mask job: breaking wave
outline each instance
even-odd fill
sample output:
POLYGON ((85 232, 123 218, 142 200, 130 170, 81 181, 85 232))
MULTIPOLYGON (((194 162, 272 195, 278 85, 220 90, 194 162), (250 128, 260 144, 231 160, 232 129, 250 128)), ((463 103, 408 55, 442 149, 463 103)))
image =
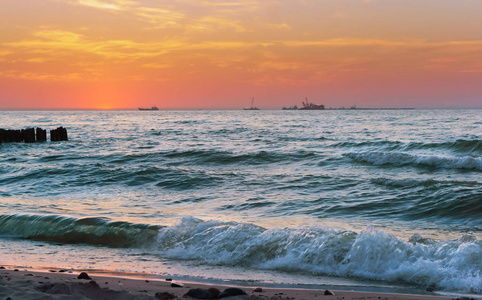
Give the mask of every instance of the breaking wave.
POLYGON ((191 217, 184 218, 177 224, 165 227, 123 222, 113 222, 100 218, 77 219, 54 216, 2 215, 0 219, 0 235, 65 243, 83 243, 113 247, 133 247, 145 249, 148 254, 178 260, 195 260, 204 264, 228 266, 240 266, 257 269, 278 270, 285 272, 303 272, 315 275, 329 275, 415 284, 420 286, 435 285, 439 290, 481 293, 480 287, 482 264, 482 244, 474 235, 466 234, 455 240, 435 241, 415 234, 408 240, 403 240, 380 230, 370 227, 359 233, 342 229, 314 227, 278 228, 267 229, 253 224, 233 222, 205 221, 191 217))

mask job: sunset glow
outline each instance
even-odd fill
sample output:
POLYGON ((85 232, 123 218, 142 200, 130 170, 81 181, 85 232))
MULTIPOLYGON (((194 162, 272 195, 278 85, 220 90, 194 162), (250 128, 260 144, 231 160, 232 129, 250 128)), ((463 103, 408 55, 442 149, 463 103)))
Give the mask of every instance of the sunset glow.
POLYGON ((482 107, 482 0, 457 1, 445 0, 345 0, 241 1, 165 0, 0 0, 0 109, 68 109, 72 108, 117 109, 156 105, 161 109, 218 108, 241 108, 248 105, 254 95, 257 107, 268 109, 300 104, 305 97, 329 107, 347 107, 355 104, 360 107, 482 107))

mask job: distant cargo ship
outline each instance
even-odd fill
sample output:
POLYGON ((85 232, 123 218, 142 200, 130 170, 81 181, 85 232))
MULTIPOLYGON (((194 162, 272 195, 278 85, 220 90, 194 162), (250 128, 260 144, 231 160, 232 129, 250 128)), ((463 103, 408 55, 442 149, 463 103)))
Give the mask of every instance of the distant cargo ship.
POLYGON ((254 97, 252 98, 251 107, 248 107, 242 109, 244 110, 259 110, 259 108, 253 106, 254 102, 254 97))
POLYGON ((308 102, 307 98, 305 98, 306 102, 302 102, 302 104, 303 106, 298 109, 301 110, 324 110, 325 108, 325 106, 321 104, 320 105, 316 104, 315 104, 308 102))
POLYGON ((145 111, 156 111, 160 109, 155 106, 154 106, 150 108, 145 108, 139 107, 138 110, 145 111))

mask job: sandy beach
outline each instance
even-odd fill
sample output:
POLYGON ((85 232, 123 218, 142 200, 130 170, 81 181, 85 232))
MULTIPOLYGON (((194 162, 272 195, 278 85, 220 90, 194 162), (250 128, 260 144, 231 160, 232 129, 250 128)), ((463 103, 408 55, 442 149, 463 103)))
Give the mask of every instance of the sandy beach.
POLYGON ((190 299, 209 299, 210 295, 222 293, 212 298, 223 297, 231 299, 287 299, 324 299, 328 300, 371 299, 392 299, 407 300, 424 299, 428 300, 457 299, 434 295, 425 295, 390 293, 383 293, 352 291, 282 288, 274 288, 237 286, 230 290, 234 286, 226 286, 202 283, 173 281, 169 278, 159 279, 134 277, 119 273, 112 274, 86 273, 90 278, 80 279, 80 271, 58 269, 43 271, 18 268, 2 267, 0 271, 0 299, 122 299, 160 299, 164 300, 185 298, 190 299), (245 291, 246 295, 235 295, 241 291, 245 291), (212 294, 205 294, 208 290, 212 294))

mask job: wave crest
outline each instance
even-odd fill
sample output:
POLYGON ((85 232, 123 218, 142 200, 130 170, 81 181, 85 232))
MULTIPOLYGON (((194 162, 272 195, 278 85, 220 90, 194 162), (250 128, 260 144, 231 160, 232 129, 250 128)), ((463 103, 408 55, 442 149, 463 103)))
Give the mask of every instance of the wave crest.
POLYGON ((2 215, 0 219, 0 234, 63 243, 85 243, 113 247, 132 247, 143 249, 147 255, 157 255, 165 259, 184 260, 195 260, 202 264, 229 266, 241 266, 258 269, 277 270, 285 272, 302 272, 313 275, 327 275, 406 283, 424 286, 435 284, 439 290, 481 293, 480 287, 482 264, 482 244, 475 236, 467 234, 455 240, 436 241, 416 235, 406 241, 370 226, 360 233, 327 227, 265 228, 247 223, 211 221, 205 221, 191 217, 184 218, 177 224, 165 227, 123 222, 113 222, 100 218, 79 219, 56 216, 2 215))
POLYGON ((399 166, 412 165, 420 167, 444 168, 451 169, 462 169, 482 171, 482 157, 474 157, 470 156, 458 157, 449 157, 431 156, 415 155, 398 152, 389 152, 367 151, 369 152, 349 153, 345 155, 357 161, 369 163, 375 165, 390 165, 399 166))

